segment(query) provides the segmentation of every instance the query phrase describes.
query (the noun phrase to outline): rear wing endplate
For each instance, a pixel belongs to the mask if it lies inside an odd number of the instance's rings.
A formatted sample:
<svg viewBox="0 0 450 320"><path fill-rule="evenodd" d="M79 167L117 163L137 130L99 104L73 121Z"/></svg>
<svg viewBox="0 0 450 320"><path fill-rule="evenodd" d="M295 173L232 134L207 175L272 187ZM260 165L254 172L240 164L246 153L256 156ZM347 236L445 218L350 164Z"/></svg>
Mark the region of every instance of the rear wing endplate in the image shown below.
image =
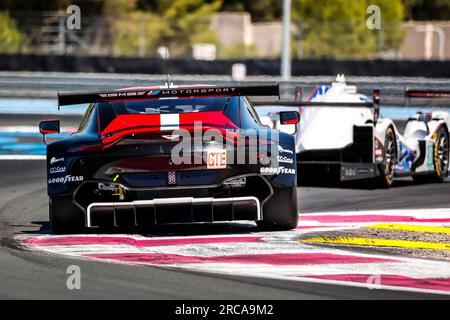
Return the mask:
<svg viewBox="0 0 450 320"><path fill-rule="evenodd" d="M380 98L381 92L377 89L373 91L372 102L351 103L345 102L315 102L305 101L307 102L299 101L258 101L252 102L255 107L261 107L276 106L301 108L306 107L331 107L344 108L342 107L351 108L373 108L374 112L374 123L377 123L380 113L380 106L381 108Z"/></svg>
<svg viewBox="0 0 450 320"><path fill-rule="evenodd" d="M169 88L138 90L122 90L107 92L77 93L58 93L58 107L68 105L72 105L98 102L121 101L132 101L167 98L191 98L217 96L280 96L279 84L274 85L242 86L216 87L209 86L205 87L179 88Z"/></svg>

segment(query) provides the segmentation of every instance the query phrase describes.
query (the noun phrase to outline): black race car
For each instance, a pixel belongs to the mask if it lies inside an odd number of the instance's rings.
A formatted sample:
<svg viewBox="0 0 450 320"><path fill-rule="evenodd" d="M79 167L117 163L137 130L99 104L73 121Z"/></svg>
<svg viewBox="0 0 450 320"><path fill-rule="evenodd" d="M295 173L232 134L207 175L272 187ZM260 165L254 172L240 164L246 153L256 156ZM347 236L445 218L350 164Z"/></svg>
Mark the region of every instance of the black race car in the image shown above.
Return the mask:
<svg viewBox="0 0 450 320"><path fill-rule="evenodd" d="M248 96L279 96L279 85L224 87L198 86L169 88L159 87L129 88L111 92L63 94L58 95L59 106L89 103L78 130L66 138L47 145L47 164L49 207L49 218L55 232L63 233L80 231L87 227L146 227L167 224L254 220L261 229L291 229L296 227L298 218L297 210L295 145L293 136L269 128L261 123ZM40 122L40 131L44 136L61 131L59 119ZM299 114L294 111L280 112L281 123L294 124L299 121Z"/></svg>

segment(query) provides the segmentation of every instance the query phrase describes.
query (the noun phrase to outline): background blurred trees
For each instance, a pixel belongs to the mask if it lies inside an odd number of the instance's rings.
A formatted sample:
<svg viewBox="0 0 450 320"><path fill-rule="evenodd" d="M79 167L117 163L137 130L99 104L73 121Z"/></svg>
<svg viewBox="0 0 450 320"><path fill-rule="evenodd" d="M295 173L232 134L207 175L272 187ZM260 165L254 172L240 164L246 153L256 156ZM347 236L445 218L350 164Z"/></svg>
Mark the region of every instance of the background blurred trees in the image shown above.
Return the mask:
<svg viewBox="0 0 450 320"><path fill-rule="evenodd" d="M162 19L165 23L166 27L160 30L160 45L164 45L169 47L171 53L175 55L188 55L191 51L191 45L195 43L206 42L218 44L214 34L210 30L210 20L213 14L219 11L222 4L222 0L217 0L206 2L202 0L184 0L178 1L162 0L160 5L154 13Z"/></svg>
<svg viewBox="0 0 450 320"><path fill-rule="evenodd" d="M156 14L164 11L178 3L183 7L195 8L202 4L206 5L217 2L213 0L190 1L178 0L81 0L0 0L0 10L19 11L44 11L65 10L67 6L72 4L79 5L85 14L104 14L112 12L117 12L123 9L133 9ZM218 10L221 11L246 11L250 13L254 21L271 21L280 19L282 12L282 0L222 0ZM450 20L450 0L400 0L405 9L404 17L407 19L418 20ZM293 14L296 15L301 8L301 2L304 1L307 7L309 0L293 0L294 6L294 10ZM318 1L321 7L326 6L334 6L335 0L327 0L323 1ZM296 1L299 5L295 6Z"/></svg>
<svg viewBox="0 0 450 320"><path fill-rule="evenodd" d="M9 14L6 12L0 12L0 52L9 53L13 53L20 52L23 41L22 36L16 25L14 20L10 18Z"/></svg>
<svg viewBox="0 0 450 320"><path fill-rule="evenodd" d="M402 0L400 1L404 8L404 18L412 20L450 20L450 0ZM281 17L282 9L282 0L225 0L221 10L236 11L246 11L250 12L254 21L269 21L278 19ZM294 8L294 15L299 13L303 0L293 0ZM335 0L327 0L325 1L318 1L321 7L334 5ZM394 1L396 7L399 1ZM372 1L368 4L377 4ZM309 1L305 0L307 6ZM389 0L384 3L388 4ZM351 2L351 0L346 2Z"/></svg>
<svg viewBox="0 0 450 320"><path fill-rule="evenodd" d="M112 44L114 55L143 55L154 54L159 46L168 46L172 56L190 56L193 44L205 42L214 44L222 50L215 34L209 30L210 18L218 11L245 11L250 13L254 22L276 21L281 19L282 11L282 0L276 0L94 0L0 0L0 36L0 51L19 52L27 42L25 32L19 32L22 27L18 20L14 23L15 13L55 11L65 14L66 7L72 4L80 6L82 14L82 22L84 17L97 17L104 21L109 30L108 35L101 40ZM450 20L450 0L292 0L292 13L293 21L299 32L294 36L293 55L308 57L353 57L360 58L373 57L378 51L393 51L401 45L403 33L400 28L400 22L406 19L425 20ZM373 4L380 5L382 16L382 30L368 30L366 25L367 7ZM233 52L222 52L221 56L238 56L245 51L248 55L248 48L238 48Z"/></svg>
<svg viewBox="0 0 450 320"><path fill-rule="evenodd" d="M379 51L399 48L402 38L402 34L399 28L399 23L403 20L404 14L401 0L354 0L350 1L344 0L293 0L294 13L294 22L303 24L301 51L303 56L312 57L330 57L337 58L344 57L363 58L372 57ZM381 10L382 21L381 30L369 30L366 23L368 16L367 11L368 5L378 5ZM382 42L384 47L380 48Z"/></svg>
<svg viewBox="0 0 450 320"><path fill-rule="evenodd" d="M102 14L106 16L113 31L114 53L120 55L145 55L150 52L156 52L157 48L163 46L168 47L171 56L189 56L192 51L192 44L202 42L217 43L216 35L209 30L211 16L219 10L222 5L222 0L207 1L199 0L179 0L175 1L169 0L148 1L140 0L103 0Z"/></svg>

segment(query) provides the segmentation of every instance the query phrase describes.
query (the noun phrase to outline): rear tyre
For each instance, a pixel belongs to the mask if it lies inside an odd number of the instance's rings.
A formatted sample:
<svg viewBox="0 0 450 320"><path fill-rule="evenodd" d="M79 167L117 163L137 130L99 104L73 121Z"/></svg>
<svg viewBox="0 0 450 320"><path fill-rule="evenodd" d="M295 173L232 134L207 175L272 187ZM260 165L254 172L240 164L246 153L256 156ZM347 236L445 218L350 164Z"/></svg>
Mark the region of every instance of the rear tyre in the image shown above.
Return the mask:
<svg viewBox="0 0 450 320"><path fill-rule="evenodd" d="M395 161L396 163L397 149L396 145L395 134L393 128L389 127L386 132L386 136L384 146L384 158L383 163L380 164L378 168L379 168L380 175L377 179L377 185L381 188L389 188L392 186L394 179Z"/></svg>
<svg viewBox="0 0 450 320"><path fill-rule="evenodd" d="M449 135L448 131L446 127L440 127L438 131L435 134L435 145L433 151L433 156L434 172L429 175L421 175L413 176L414 181L421 183L429 183L444 182L448 174L449 164Z"/></svg>
<svg viewBox="0 0 450 320"><path fill-rule="evenodd" d="M85 219L84 214L81 209L73 204L71 195L64 197L49 197L49 220L54 232L58 234L74 233L79 232L83 230L85 226Z"/></svg>
<svg viewBox="0 0 450 320"><path fill-rule="evenodd" d="M262 230L290 230L297 227L298 219L298 214L297 191L296 187L283 188L275 189L273 195L263 207L263 221L257 221L258 228Z"/></svg>

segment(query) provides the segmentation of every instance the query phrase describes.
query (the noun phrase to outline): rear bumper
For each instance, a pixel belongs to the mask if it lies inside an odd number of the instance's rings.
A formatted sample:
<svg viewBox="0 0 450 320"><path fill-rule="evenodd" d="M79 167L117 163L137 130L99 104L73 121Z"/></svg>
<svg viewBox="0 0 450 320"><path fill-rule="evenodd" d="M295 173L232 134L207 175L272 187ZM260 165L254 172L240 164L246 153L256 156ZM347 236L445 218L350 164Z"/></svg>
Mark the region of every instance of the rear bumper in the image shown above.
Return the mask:
<svg viewBox="0 0 450 320"><path fill-rule="evenodd" d="M86 211L86 224L88 228L96 227L101 225L118 226L158 225L176 223L216 222L221 221L256 221L262 219L260 202L257 197L245 197L213 198L194 198L190 197L176 198L168 198L148 200L139 200L128 202L103 202L93 203L89 205Z"/></svg>
<svg viewBox="0 0 450 320"><path fill-rule="evenodd" d="M379 171L376 164L372 163L341 163L340 174L340 181L348 181L373 178L379 176Z"/></svg>
<svg viewBox="0 0 450 320"><path fill-rule="evenodd" d="M374 155L374 144L373 127L369 126L353 126L353 142L346 147L339 149L330 149L304 150L297 154L297 163L300 174L305 169L309 172L322 171L340 181L348 181L373 178L379 176L379 172Z"/></svg>

